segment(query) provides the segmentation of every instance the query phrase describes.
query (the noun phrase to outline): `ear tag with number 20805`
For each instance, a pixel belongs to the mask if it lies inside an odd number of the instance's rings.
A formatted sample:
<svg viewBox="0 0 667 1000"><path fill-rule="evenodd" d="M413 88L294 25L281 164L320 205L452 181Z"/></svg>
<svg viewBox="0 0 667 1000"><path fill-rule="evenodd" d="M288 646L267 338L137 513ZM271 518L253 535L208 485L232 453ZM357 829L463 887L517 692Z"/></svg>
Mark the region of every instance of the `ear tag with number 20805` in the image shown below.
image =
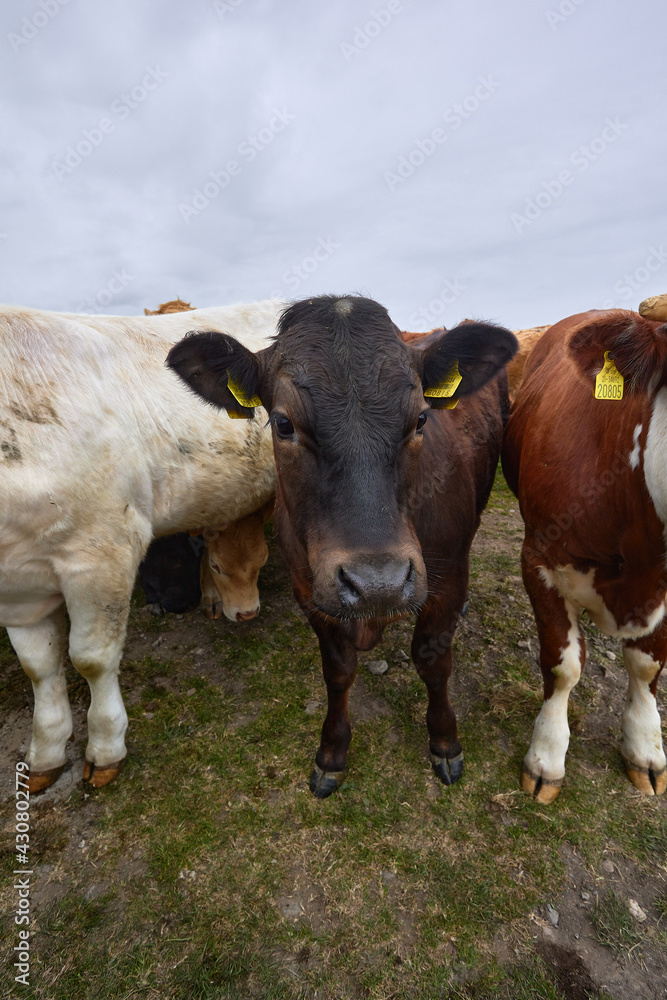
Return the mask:
<svg viewBox="0 0 667 1000"><path fill-rule="evenodd" d="M452 368L444 379L440 383L425 390L423 395L427 398L429 397L436 398L444 398L451 397L454 393L462 380L462 376L459 372L458 359ZM458 403L458 399L444 403L443 408L454 409Z"/></svg>
<svg viewBox="0 0 667 1000"><path fill-rule="evenodd" d="M609 351L605 351L604 356L604 363L603 367L596 377L595 384L595 398L606 400L621 400L623 397L624 379L618 370L613 360L609 355Z"/></svg>

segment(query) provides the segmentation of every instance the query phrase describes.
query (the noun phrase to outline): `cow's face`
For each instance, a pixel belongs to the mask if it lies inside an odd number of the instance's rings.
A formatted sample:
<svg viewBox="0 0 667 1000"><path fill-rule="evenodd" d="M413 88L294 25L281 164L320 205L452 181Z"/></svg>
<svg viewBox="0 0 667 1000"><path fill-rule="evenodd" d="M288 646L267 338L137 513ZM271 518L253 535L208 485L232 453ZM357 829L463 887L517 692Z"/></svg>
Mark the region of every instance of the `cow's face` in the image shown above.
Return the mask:
<svg viewBox="0 0 667 1000"><path fill-rule="evenodd" d="M192 334L173 349L167 363L205 399L233 411L262 402L270 414L278 476L279 514L283 540L296 541L296 564L291 570L309 582L315 607L333 618L384 616L416 608L427 599L426 571L411 517L429 409L423 393L440 385L458 364L462 379L452 399L474 391L499 370L516 349L513 336L502 329L474 323L429 339L424 349L406 346L383 306L364 298L329 296L297 303L284 312L275 344L254 356L230 338L219 334Z"/></svg>
<svg viewBox="0 0 667 1000"><path fill-rule="evenodd" d="M210 617L221 618L220 610L229 620L239 622L251 620L258 614L260 607L258 584L259 572L268 559L268 549L264 532L264 524L271 514L273 503L251 515L238 520L222 530L206 528L202 531L208 546L203 557L206 561L206 567L202 563L202 591L205 603L212 604ZM208 570L219 600L215 600L215 594L207 603L206 569Z"/></svg>

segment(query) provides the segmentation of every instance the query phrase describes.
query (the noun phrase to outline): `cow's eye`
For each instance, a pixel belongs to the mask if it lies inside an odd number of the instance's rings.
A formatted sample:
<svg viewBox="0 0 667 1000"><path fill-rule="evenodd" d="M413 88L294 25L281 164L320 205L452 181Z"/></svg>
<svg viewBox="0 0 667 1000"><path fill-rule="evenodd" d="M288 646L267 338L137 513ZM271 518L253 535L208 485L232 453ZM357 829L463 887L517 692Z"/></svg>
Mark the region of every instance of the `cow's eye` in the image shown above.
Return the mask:
<svg viewBox="0 0 667 1000"><path fill-rule="evenodd" d="M274 423L278 436L285 439L291 437L294 433L294 427L290 419L283 415L279 414L274 419Z"/></svg>
<svg viewBox="0 0 667 1000"><path fill-rule="evenodd" d="M416 428L417 433L421 432L426 422L427 418L427 412L422 412L419 416L417 421Z"/></svg>

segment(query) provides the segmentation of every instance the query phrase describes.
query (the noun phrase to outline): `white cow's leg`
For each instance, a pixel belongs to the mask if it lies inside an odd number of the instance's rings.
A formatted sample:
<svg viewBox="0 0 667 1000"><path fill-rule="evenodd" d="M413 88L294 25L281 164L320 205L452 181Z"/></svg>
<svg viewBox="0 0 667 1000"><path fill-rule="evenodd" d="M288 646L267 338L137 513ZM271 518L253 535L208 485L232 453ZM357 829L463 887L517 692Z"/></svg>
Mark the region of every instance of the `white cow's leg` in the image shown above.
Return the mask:
<svg viewBox="0 0 667 1000"><path fill-rule="evenodd" d="M538 567L527 566L524 559L524 581L534 609L540 643L540 659L544 688L544 701L535 723L531 744L524 761L522 787L543 805L552 802L559 793L565 773L565 758L569 743L568 702L570 692L579 681L585 658L585 644L579 628L578 609L559 594L557 590L546 582Z"/></svg>
<svg viewBox="0 0 667 1000"><path fill-rule="evenodd" d="M622 751L628 776L635 786L646 794L663 794L667 788L667 762L663 748L660 717L657 709L655 692L667 649L667 641L661 627L659 635L641 640L627 642L624 646L624 661L628 676L628 689L626 702L622 717Z"/></svg>
<svg viewBox="0 0 667 1000"><path fill-rule="evenodd" d="M34 708L31 740L27 760L30 765L30 791L34 793L51 785L59 775L66 761L66 743L72 732L72 717L68 698L64 668L66 644L66 620L64 607L61 606L40 622L27 627L9 627L7 633L23 669L32 682L34 697Z"/></svg>
<svg viewBox="0 0 667 1000"><path fill-rule="evenodd" d="M85 755L84 778L97 787L107 784L118 772L126 753L124 738L128 721L119 686L119 668L126 631L132 586L137 565L127 568L124 582L117 563L114 577L105 588L102 570L93 580L88 577L69 580L63 588L71 621L69 649L70 657L75 668L88 682L91 698L88 714L88 742Z"/></svg>

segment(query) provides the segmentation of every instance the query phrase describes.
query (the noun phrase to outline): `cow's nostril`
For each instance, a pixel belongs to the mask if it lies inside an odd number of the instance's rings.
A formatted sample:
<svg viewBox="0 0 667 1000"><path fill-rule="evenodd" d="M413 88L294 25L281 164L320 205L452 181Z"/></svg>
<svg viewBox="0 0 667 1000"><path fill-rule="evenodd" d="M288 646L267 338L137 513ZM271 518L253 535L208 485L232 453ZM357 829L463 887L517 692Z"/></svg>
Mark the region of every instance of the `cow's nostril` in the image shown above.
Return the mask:
<svg viewBox="0 0 667 1000"><path fill-rule="evenodd" d="M339 567L336 574L336 583L339 595L342 600L347 603L353 603L359 600L362 595L358 588L346 573L343 567Z"/></svg>

